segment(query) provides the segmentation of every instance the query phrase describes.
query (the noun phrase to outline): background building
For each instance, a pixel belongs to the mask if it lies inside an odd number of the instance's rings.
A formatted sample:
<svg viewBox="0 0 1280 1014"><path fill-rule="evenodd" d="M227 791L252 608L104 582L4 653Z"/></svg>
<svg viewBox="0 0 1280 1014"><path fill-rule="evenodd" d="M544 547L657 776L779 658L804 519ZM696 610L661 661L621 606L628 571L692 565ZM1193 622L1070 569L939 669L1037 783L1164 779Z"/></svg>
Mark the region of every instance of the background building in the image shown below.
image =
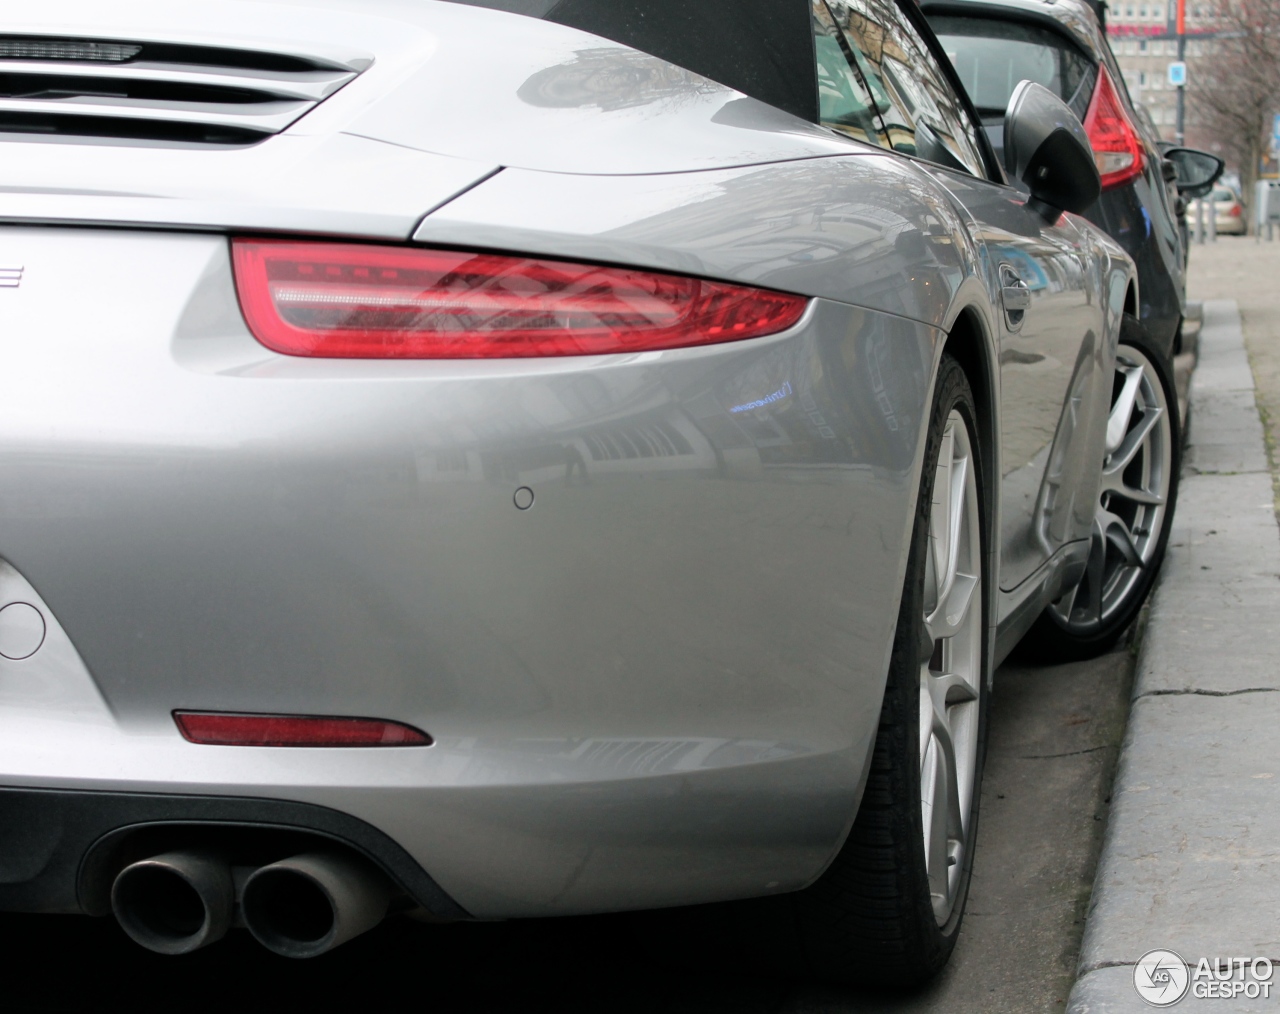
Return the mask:
<svg viewBox="0 0 1280 1014"><path fill-rule="evenodd" d="M1177 89L1168 83L1168 65L1178 59L1176 32L1176 3L1136 2L1126 0L1107 5L1107 32L1111 47L1122 69L1131 97L1146 108L1165 140L1176 141L1177 119ZM1194 37L1210 32L1211 5L1188 2L1186 7L1187 63L1205 55L1213 39ZM1196 132L1187 116L1187 144L1197 143L1190 136ZM1205 138L1201 138L1201 146L1212 148L1212 144L1204 144Z"/></svg>

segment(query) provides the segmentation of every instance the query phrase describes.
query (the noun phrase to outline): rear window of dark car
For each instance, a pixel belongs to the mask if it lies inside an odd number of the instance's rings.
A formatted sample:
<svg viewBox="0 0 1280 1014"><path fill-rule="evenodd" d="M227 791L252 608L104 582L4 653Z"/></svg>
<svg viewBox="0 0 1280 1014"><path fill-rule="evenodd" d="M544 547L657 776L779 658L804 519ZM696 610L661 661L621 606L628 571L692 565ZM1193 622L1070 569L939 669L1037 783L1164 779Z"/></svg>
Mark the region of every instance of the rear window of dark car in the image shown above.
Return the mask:
<svg viewBox="0 0 1280 1014"><path fill-rule="evenodd" d="M1088 56L1065 37L1051 30L1024 23L964 16L936 15L928 19L983 119L1002 117L1014 89L1024 78L1043 85L1060 97L1083 119L1091 96L1097 66Z"/></svg>

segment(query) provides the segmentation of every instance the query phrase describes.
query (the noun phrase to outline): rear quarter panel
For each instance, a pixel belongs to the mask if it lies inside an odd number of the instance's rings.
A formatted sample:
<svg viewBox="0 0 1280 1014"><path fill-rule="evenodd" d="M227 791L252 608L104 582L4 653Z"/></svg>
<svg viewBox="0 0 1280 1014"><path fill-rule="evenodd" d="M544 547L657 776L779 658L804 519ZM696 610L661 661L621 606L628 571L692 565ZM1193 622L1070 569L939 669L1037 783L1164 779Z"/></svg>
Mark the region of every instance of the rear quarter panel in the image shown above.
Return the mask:
<svg viewBox="0 0 1280 1014"><path fill-rule="evenodd" d="M0 779L4 784L269 796L335 806L391 833L468 912L496 916L563 913L715 900L799 887L820 872L850 823L877 725L938 330L902 317L817 299L799 327L769 339L663 353L526 362L356 362L286 359L257 345L239 318L224 237L101 230L5 228L0 247L27 265L22 289L0 291L0 364L21 382L0 406L0 554L26 578L64 630L106 710L89 722L56 694L1 716ZM174 708L380 716L427 729L437 745L407 751L241 751L185 744L169 717ZM0 691L25 679L21 662L0 666ZM537 493L533 510L517 511L511 497L524 484Z"/></svg>

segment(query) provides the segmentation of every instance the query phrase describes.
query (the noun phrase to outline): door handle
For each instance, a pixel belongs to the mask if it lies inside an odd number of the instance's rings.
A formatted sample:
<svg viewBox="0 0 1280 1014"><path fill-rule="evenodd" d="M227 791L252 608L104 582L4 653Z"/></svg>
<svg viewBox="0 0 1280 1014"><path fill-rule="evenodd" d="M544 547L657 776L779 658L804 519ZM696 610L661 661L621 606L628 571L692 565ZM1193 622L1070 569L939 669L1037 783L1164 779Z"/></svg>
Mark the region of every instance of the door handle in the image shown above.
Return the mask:
<svg viewBox="0 0 1280 1014"><path fill-rule="evenodd" d="M1031 293L1026 284L1012 267L1006 264L1000 266L1001 298L1006 324L1010 332L1018 332L1023 324L1026 313L1031 304Z"/></svg>

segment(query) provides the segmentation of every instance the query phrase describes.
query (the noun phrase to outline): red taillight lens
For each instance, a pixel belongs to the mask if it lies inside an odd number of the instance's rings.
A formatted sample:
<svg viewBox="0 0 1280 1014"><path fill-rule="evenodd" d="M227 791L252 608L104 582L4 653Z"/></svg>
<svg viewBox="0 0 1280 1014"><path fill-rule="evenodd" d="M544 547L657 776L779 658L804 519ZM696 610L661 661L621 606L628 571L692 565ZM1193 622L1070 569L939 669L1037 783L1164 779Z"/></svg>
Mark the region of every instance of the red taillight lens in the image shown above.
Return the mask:
<svg viewBox="0 0 1280 1014"><path fill-rule="evenodd" d="M263 345L282 354L313 357L434 359L556 356L648 351L738 340L781 332L800 320L808 301L801 296L659 273L503 255L337 243L234 240L233 255L240 304L251 332Z"/></svg>
<svg viewBox="0 0 1280 1014"><path fill-rule="evenodd" d="M1117 186L1135 177L1143 171L1144 161L1142 142L1125 112L1114 85L1105 67L1099 67L1098 80L1084 122L1084 126L1094 152L1103 190Z"/></svg>
<svg viewBox="0 0 1280 1014"><path fill-rule="evenodd" d="M1240 217L1242 214L1242 205L1238 203L1233 204L1228 213L1229 217Z"/></svg>
<svg viewBox="0 0 1280 1014"><path fill-rule="evenodd" d="M424 746L433 743L429 735L415 728L398 722L360 718L243 714L176 711L172 714L180 731L189 742L210 745L290 747L337 747Z"/></svg>

